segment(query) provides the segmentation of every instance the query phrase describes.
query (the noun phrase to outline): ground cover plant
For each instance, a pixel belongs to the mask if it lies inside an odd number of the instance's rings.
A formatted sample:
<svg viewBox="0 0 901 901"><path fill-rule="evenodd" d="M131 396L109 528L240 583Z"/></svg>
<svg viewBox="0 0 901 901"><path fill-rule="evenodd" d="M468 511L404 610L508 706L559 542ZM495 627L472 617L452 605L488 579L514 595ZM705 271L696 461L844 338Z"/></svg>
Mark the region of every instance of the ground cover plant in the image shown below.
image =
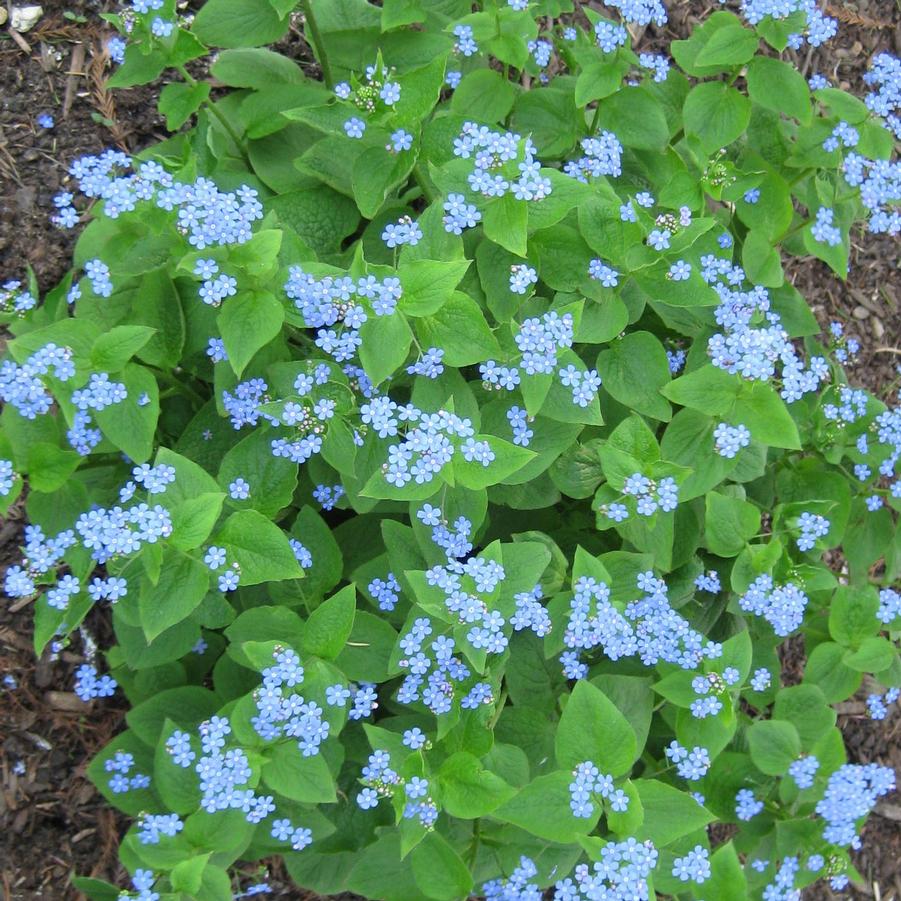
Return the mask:
<svg viewBox="0 0 901 901"><path fill-rule="evenodd" d="M80 671L76 689L86 702L121 689L131 703L127 728L90 766L97 789L136 821L120 847L137 897L232 898L231 863L281 855L296 884L326 893L349 889L374 899L559 897L789 898L819 878L840 889L857 877L851 858L861 820L894 785L891 769L846 764L833 706L873 678L872 716L898 700L896 484L900 413L845 383L841 365L856 348L839 327L823 337L803 298L783 279L782 254L815 255L844 277L852 234L898 232L897 60L878 57L863 102L777 59L786 46L826 41L836 25L807 3L750 3L714 13L667 57L633 53L629 34L666 16L658 2L611 3L617 18L572 19L567 3L359 2L301 4L324 82L307 80L293 62L262 48L285 33L295 4L210 0L192 22L178 20L172 3L138 2L113 20L124 36L111 47L123 87L174 72L159 101L171 129L197 125L134 159L115 152L77 162L54 215L62 228L84 224L71 274L41 301L30 283L4 286L10 342L0 374L4 505L28 484L25 559L6 573L6 594L35 600L35 645L59 649L95 603L110 606L117 643ZM801 631L809 653L802 683L783 686L778 647ZM218 46L211 73L231 90L216 97L188 68ZM84 878L76 884L93 898L119 898L119 889Z"/></svg>

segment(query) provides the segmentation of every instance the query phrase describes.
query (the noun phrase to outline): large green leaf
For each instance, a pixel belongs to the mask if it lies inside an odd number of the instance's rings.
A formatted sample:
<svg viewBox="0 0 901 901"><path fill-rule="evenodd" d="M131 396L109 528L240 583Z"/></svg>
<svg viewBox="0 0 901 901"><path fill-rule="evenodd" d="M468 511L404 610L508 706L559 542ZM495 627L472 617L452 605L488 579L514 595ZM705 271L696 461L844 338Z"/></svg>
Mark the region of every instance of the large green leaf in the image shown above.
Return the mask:
<svg viewBox="0 0 901 901"><path fill-rule="evenodd" d="M270 3L257 0L207 0L194 20L193 31L200 40L209 45L229 48L254 47L274 43L288 31L289 19L280 17Z"/></svg>
<svg viewBox="0 0 901 901"><path fill-rule="evenodd" d="M565 768L573 768L586 760L595 763L603 773L621 776L629 771L636 758L638 751L635 733L624 716L599 688L586 681L579 681L568 698L556 733L555 750L558 765Z"/></svg>

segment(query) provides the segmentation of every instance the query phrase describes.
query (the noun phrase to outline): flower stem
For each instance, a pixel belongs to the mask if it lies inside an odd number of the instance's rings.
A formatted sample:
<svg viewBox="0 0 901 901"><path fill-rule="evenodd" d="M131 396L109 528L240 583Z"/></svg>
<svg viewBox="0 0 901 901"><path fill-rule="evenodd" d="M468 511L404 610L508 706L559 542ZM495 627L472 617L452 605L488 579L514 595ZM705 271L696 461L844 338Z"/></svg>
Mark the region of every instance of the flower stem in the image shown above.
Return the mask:
<svg viewBox="0 0 901 901"><path fill-rule="evenodd" d="M312 0L301 0L301 7L310 32L310 42L317 57L322 71L324 81L329 88L333 88L333 81L327 56L320 32L312 8Z"/></svg>
<svg viewBox="0 0 901 901"><path fill-rule="evenodd" d="M216 106L214 102L207 98L204 102L205 107L221 125L232 140L247 166L249 170L252 169L246 147L243 141L227 118ZM191 75L183 65L176 68L189 85L193 86L197 84L197 80Z"/></svg>

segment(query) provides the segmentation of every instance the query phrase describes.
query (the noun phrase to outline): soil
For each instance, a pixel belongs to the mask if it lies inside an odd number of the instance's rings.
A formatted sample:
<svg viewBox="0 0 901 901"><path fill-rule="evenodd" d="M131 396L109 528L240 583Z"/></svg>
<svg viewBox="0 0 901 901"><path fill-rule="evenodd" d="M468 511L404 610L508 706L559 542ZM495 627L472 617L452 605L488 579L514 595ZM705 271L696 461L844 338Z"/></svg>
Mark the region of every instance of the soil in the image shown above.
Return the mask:
<svg viewBox="0 0 901 901"><path fill-rule="evenodd" d="M36 660L32 647L30 610L0 604L0 883L5 901L67 901L81 897L67 884L71 874L88 874L126 885L126 874L117 862L116 845L127 824L95 791L84 775L91 757L124 725L125 704L116 698L85 706L69 690L75 668L85 660L85 638L79 637L54 660L47 654ZM133 152L167 136L154 102L161 84L110 93L103 84L109 71L102 49L106 25L97 16L115 5L105 0L45 0L42 20L17 43L0 27L0 279L25 277L26 265L33 269L42 293L55 285L68 268L76 233L59 231L48 224L53 195L66 183L68 165L77 157L115 146ZM836 319L861 340L862 351L849 369L850 379L887 398L897 390L901 347L896 241L862 233L852 242L852 270L845 284L818 261L789 262L787 276L810 301L823 326ZM811 54L801 54L796 64L806 75L818 70L839 85L863 94L862 76L874 54L884 50L901 55L901 2L897 0L827 2L827 12L843 22L838 38ZM901 901L901 805L895 795L879 805L864 830L864 849L855 858L867 886L839 897ZM901 714L896 704L887 720L874 723L865 714L866 685L858 697L840 706L839 720L851 762L875 762L893 767L901 780ZM666 39L683 37L695 22L720 5L714 0L671 0ZM24 517L20 504L0 524L0 575L17 559ZM312 901L312 897L293 887L276 864L270 870L274 896ZM294 29L281 48L311 71L316 68L298 30ZM87 620L85 637L105 645L109 640L109 624L98 611ZM804 648L795 641L786 650L786 664L801 669ZM812 901L837 897L826 887L804 893ZM40 113L49 113L56 119L53 129L42 129L35 120ZM646 34L640 49L650 49L660 35Z"/></svg>

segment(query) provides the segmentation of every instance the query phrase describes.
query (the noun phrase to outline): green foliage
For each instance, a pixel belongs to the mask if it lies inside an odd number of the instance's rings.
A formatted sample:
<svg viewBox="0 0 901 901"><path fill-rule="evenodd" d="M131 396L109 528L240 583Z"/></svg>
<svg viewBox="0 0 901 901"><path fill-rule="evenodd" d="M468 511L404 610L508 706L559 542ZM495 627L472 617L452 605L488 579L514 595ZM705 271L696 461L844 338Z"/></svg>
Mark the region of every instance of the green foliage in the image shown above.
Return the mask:
<svg viewBox="0 0 901 901"><path fill-rule="evenodd" d="M899 685L897 412L844 384L848 336L826 336L782 269L786 253L821 259L842 279L868 202L830 138L840 123L857 130L856 154L889 164L892 138L867 104L836 88L813 89L782 53L804 20L763 18L755 27L720 9L670 48L676 67L652 72L626 32L582 4L592 28L623 38L604 51L590 28L569 33L570 1L425 0L205 0L190 23L166 0L160 11L106 17L130 37L112 87L167 79L158 104L172 137L124 165L93 174L71 274L40 299L37 284L0 289L5 344L0 449L0 513L20 505L32 525L22 570L8 569L6 593L33 601L35 649L69 641L94 606L111 609L113 644L97 659L128 697L127 724L87 770L101 795L136 822L120 845L124 866L151 872L162 899L231 899L230 868L281 855L300 892L354 892L385 901L461 901L526 866L535 895L629 839L657 862L630 890L637 897L759 899L787 856L802 862L797 889L815 880L810 855L823 855L829 875L855 874L844 844L832 844L821 802L846 761L835 708L866 684L872 710ZM88 666L77 688L89 700L113 688ZM90 898L117 899L119 889L82 877L74 885ZM688 853L710 857L704 881L678 875ZM213 50L212 81L196 81L185 65ZM281 52L301 28L316 60ZM710 823L735 826L734 838L711 851ZM824 241L819 209L832 211L834 234ZM762 808L750 817L735 802L749 793ZM796 777L809 757L820 764L806 785Z"/></svg>

